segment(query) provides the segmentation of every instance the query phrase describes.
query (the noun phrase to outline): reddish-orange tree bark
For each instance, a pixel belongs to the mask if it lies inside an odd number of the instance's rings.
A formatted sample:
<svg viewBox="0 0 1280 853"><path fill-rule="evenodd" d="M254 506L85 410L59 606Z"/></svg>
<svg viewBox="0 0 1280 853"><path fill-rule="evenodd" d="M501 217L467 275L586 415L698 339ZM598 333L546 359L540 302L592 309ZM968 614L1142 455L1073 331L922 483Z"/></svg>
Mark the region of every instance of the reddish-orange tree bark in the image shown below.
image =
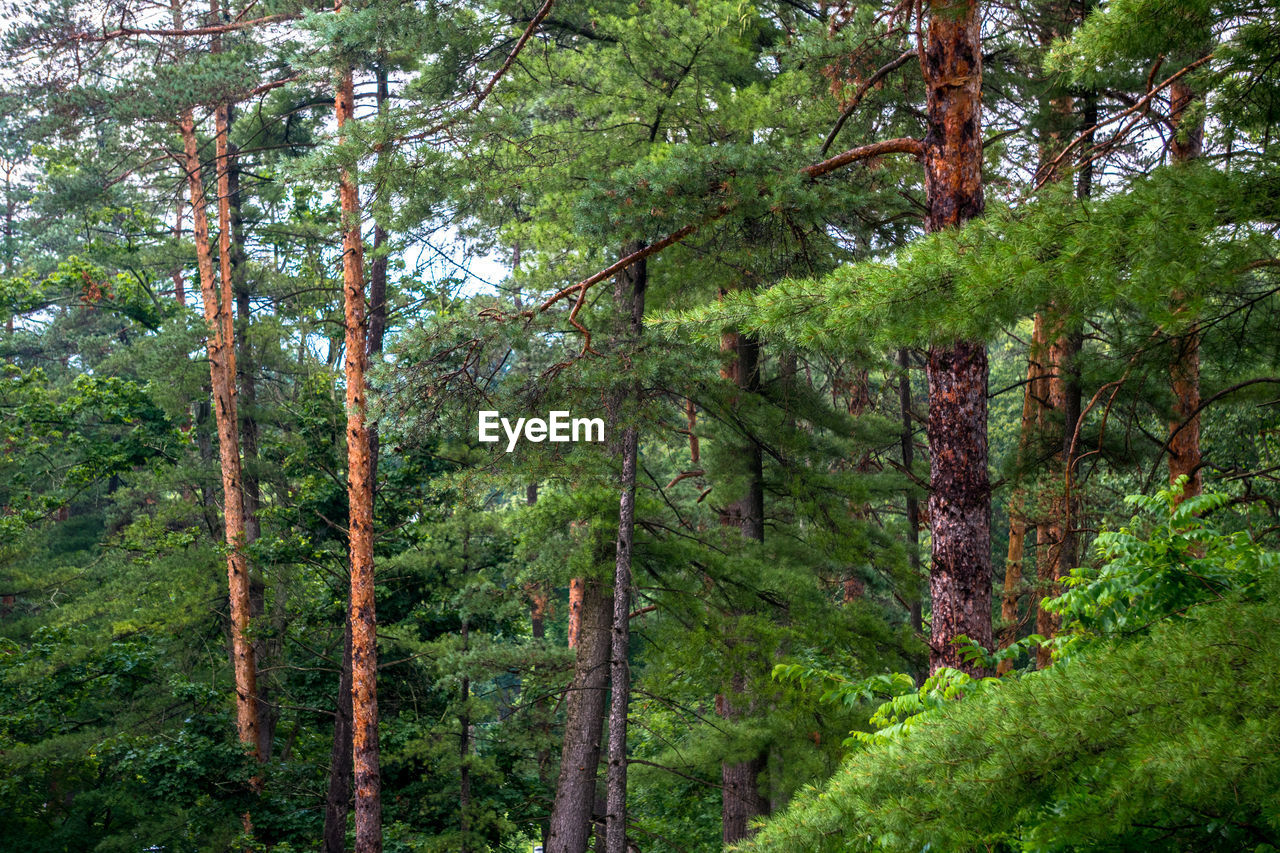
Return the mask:
<svg viewBox="0 0 1280 853"><path fill-rule="evenodd" d="M378 737L376 619L374 587L373 534L373 469L369 430L366 418L367 325L359 196L355 176L344 167L339 178L339 199L343 222L343 271L348 469L350 589L350 612L352 647L352 747L355 796L356 853L380 853L382 846L379 750ZM341 74L335 97L337 127L341 130L354 114L354 85L349 69Z"/></svg>
<svg viewBox="0 0 1280 853"><path fill-rule="evenodd" d="M929 506L932 529L932 560L930 576L932 603L931 671L946 666L975 672L975 666L964 661L954 641L962 634L988 648L992 646L990 532L990 493L987 439L987 352L983 341L959 341L930 347L926 364L929 388L928 434L931 448L931 493ZM926 231L935 232L957 227L983 212L981 113L981 52L979 3L975 0L933 0L929 4L929 24L922 56L927 96L927 133L923 144L928 208Z"/></svg>
<svg viewBox="0 0 1280 853"><path fill-rule="evenodd" d="M180 120L179 127L184 145L185 165L191 200L194 238L204 314L208 328L207 351L209 357L215 421L218 434L224 501L224 529L228 548L227 565L230 600L232 659L237 700L237 729L240 740L257 758L259 725L254 652L247 635L251 613L248 569L244 549L244 514L235 383L236 367L230 304L229 280L224 272L224 286L220 288L215 273L200 160L193 111L187 110ZM229 239L225 227L219 241Z"/></svg>

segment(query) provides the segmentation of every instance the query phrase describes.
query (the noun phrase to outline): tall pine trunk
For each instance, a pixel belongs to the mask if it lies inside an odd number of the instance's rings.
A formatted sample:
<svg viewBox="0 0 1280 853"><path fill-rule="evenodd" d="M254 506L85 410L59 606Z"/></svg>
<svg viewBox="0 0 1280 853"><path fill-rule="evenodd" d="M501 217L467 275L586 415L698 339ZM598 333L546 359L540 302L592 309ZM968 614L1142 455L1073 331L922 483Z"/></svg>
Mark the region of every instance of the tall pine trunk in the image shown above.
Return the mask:
<svg viewBox="0 0 1280 853"><path fill-rule="evenodd" d="M615 423L624 422L621 437L620 509L615 562L610 678L611 688L606 809L606 853L626 853L627 729L630 693L629 636L635 515L636 479L638 463L638 427L635 420L642 390L636 382L617 392L611 415ZM625 359L633 359L642 335L645 292L647 285L647 263L642 260L618 274L615 285L615 302L624 318L618 355ZM624 256L641 248L637 245L624 247Z"/></svg>
<svg viewBox="0 0 1280 853"><path fill-rule="evenodd" d="M1199 330L1194 323L1175 345L1171 370L1171 386L1174 398L1174 416L1170 423L1169 458L1169 480L1172 485L1181 475L1188 478L1182 493L1183 498L1200 494L1202 489L1199 410L1200 405ZM1169 93L1169 116L1173 131L1170 150L1174 163L1187 163L1200 157L1203 149L1204 126L1202 121L1190 123L1185 115L1199 96L1183 79L1171 85ZM1175 292L1172 296L1176 310L1182 310L1183 295Z"/></svg>
<svg viewBox="0 0 1280 853"><path fill-rule="evenodd" d="M767 754L760 752L744 760L722 762L722 841L731 845L750 836L750 821L769 812L769 801L760 789L759 778L767 765ZM764 533L763 456L759 444L752 442L741 449L748 471L746 493L721 511L720 523L727 527L737 527L745 539L763 543ZM758 393L760 389L760 343L752 337L729 331L722 336L721 350L732 354L721 375L733 382L743 393ZM717 712L730 721L740 719L752 709L753 701L748 692L748 674L740 667L731 675L729 690L717 699ZM725 641L732 667L733 651L742 641L731 635Z"/></svg>
<svg viewBox="0 0 1280 853"><path fill-rule="evenodd" d="M367 350L371 358L381 354L383 349L388 317L387 300L387 282L388 260L385 252L387 232L380 219L380 206L375 204L374 213L373 244L374 256L370 265ZM389 97L388 75L385 65L380 63L376 71L376 103L380 115L384 113ZM369 424L372 477L376 491L380 442L378 424L374 422ZM385 160L385 149L379 149L379 165ZM380 172L379 182L386 179Z"/></svg>
<svg viewBox="0 0 1280 853"><path fill-rule="evenodd" d="M963 660L955 642L961 634L988 648L992 646L990 531L990 493L987 436L987 353L983 341L964 341L930 346L926 366L929 388L928 432L931 451L931 489L932 559L930 579L932 602L930 671L946 666L977 673L982 669ZM927 99L927 132L924 142L927 203L926 230L931 233L958 227L983 212L981 112L981 48L978 0L931 0L923 60Z"/></svg>
<svg viewBox="0 0 1280 853"><path fill-rule="evenodd" d="M350 612L352 643L352 746L355 789L356 853L379 853L382 847L380 774L378 736L376 622L373 550L373 472L369 430L366 421L366 391L367 333L360 204L355 176L345 167L339 177L339 199L343 222L343 277L345 332L345 371L347 422L350 580ZM353 117L354 87L350 70L341 73L335 100L337 126L340 130Z"/></svg>
<svg viewBox="0 0 1280 853"><path fill-rule="evenodd" d="M250 318L250 293L247 279L245 241L241 211L240 172L236 148L230 141L235 109L229 104L223 107L218 119L218 172L220 232L228 234L230 239L219 241L220 263L230 281L235 305L235 343L237 356L238 416L241 446L245 544L251 547L260 537L259 511L261 496L258 474L258 442L256 369L249 330ZM280 641L258 638L253 643L258 668L257 697L259 708L258 748L260 759L265 762L271 756L277 714L272 708L269 697L273 678L262 676L261 669L280 654ZM250 563L250 596L251 618L256 620L265 614L265 586L260 572L255 573ZM273 616L279 621L283 607L281 602Z"/></svg>
<svg viewBox="0 0 1280 853"><path fill-rule="evenodd" d="M351 796L353 761L352 748L352 660L351 615L349 606L344 617L344 641L336 703L323 834L323 853L344 853L346 826ZM387 233L375 216L374 235L375 256L370 266L367 348L370 358L382 352L387 324L386 287L388 262L382 251ZM379 454L378 424L368 424L370 465L370 479L376 491ZM385 68L380 66L377 72L377 102L380 113L388 99L388 80Z"/></svg>
<svg viewBox="0 0 1280 853"><path fill-rule="evenodd" d="M247 635L251 615L249 575L245 551L244 513L237 415L235 375L236 371L229 277L224 275L221 288L215 275L205 196L193 112L189 109L183 113L179 126L184 145L185 163L192 208L194 237L204 314L208 329L207 352L209 357L214 418L218 437L224 504L224 524L231 619L231 656L235 681L237 731L240 741L258 759L259 725L254 651Z"/></svg>

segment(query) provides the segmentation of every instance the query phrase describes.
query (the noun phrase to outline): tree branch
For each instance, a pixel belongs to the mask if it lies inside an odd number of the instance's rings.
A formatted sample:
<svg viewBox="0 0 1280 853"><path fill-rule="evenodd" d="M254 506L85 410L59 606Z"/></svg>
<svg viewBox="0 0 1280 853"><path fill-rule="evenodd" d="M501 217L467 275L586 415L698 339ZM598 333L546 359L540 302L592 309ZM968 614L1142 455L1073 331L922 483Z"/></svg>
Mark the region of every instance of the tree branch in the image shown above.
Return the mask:
<svg viewBox="0 0 1280 853"><path fill-rule="evenodd" d="M146 35L178 38L220 34L248 29L262 25L297 19L299 15L291 13L281 13L244 21L186 29L157 29L124 27L114 30L101 33L76 33L69 36L67 41L92 42L101 42L129 36L142 36Z"/></svg>
<svg viewBox="0 0 1280 853"><path fill-rule="evenodd" d="M826 138L820 150L820 154L825 155L845 123L853 114L867 93L887 76L908 62L917 55L918 50L913 48L880 68L858 89L849 104L845 107L834 126Z"/></svg>
<svg viewBox="0 0 1280 853"><path fill-rule="evenodd" d="M1082 131L1051 161L1040 170L1044 176L1038 180L1034 188L1038 190L1048 182L1060 164L1075 147L1087 139L1091 139L1096 131L1142 109L1159 93L1179 79L1212 59L1214 54L1210 53L1203 56L1171 75L1154 88L1150 88L1144 95L1123 111ZM1158 64L1152 71L1153 76ZM1111 144L1118 140L1112 139Z"/></svg>

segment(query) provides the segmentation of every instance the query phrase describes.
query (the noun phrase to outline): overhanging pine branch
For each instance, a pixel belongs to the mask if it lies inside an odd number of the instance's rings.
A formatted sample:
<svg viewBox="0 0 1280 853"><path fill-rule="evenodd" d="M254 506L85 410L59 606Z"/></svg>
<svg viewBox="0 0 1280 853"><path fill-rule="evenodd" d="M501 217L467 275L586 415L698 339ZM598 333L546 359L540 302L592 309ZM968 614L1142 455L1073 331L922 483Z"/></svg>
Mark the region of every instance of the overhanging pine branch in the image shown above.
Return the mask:
<svg viewBox="0 0 1280 853"><path fill-rule="evenodd" d="M698 223L691 223L659 240L625 256L606 268L577 283L564 288L551 296L535 309L522 313L530 317L542 312L572 295L578 295L568 321L586 335L589 347L590 335L577 321L577 315L584 303L586 292L597 283L613 276L635 263L654 255L694 234L701 228L724 217L734 209L732 205L722 204L710 215ZM857 147L825 160L800 169L800 174L814 179L856 162L890 154L905 153L918 158L924 155L923 142L913 138L895 138Z"/></svg>

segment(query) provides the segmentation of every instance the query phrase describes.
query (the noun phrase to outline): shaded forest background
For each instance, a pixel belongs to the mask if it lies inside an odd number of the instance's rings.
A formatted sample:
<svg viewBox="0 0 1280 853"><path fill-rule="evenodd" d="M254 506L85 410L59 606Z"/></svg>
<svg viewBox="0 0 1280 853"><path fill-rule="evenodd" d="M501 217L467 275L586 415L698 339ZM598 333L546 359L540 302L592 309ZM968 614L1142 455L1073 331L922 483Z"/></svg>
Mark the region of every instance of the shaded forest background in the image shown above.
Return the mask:
<svg viewBox="0 0 1280 853"><path fill-rule="evenodd" d="M545 851L1074 850L1279 850L1280 354L1280 151L1280 6L1249 0L926 0L860 5L794 0L401 2L45 1L5 7L0 123L3 223L0 295L0 848L16 850ZM606 420L604 443L478 442L478 411L539 418L556 409Z"/></svg>

